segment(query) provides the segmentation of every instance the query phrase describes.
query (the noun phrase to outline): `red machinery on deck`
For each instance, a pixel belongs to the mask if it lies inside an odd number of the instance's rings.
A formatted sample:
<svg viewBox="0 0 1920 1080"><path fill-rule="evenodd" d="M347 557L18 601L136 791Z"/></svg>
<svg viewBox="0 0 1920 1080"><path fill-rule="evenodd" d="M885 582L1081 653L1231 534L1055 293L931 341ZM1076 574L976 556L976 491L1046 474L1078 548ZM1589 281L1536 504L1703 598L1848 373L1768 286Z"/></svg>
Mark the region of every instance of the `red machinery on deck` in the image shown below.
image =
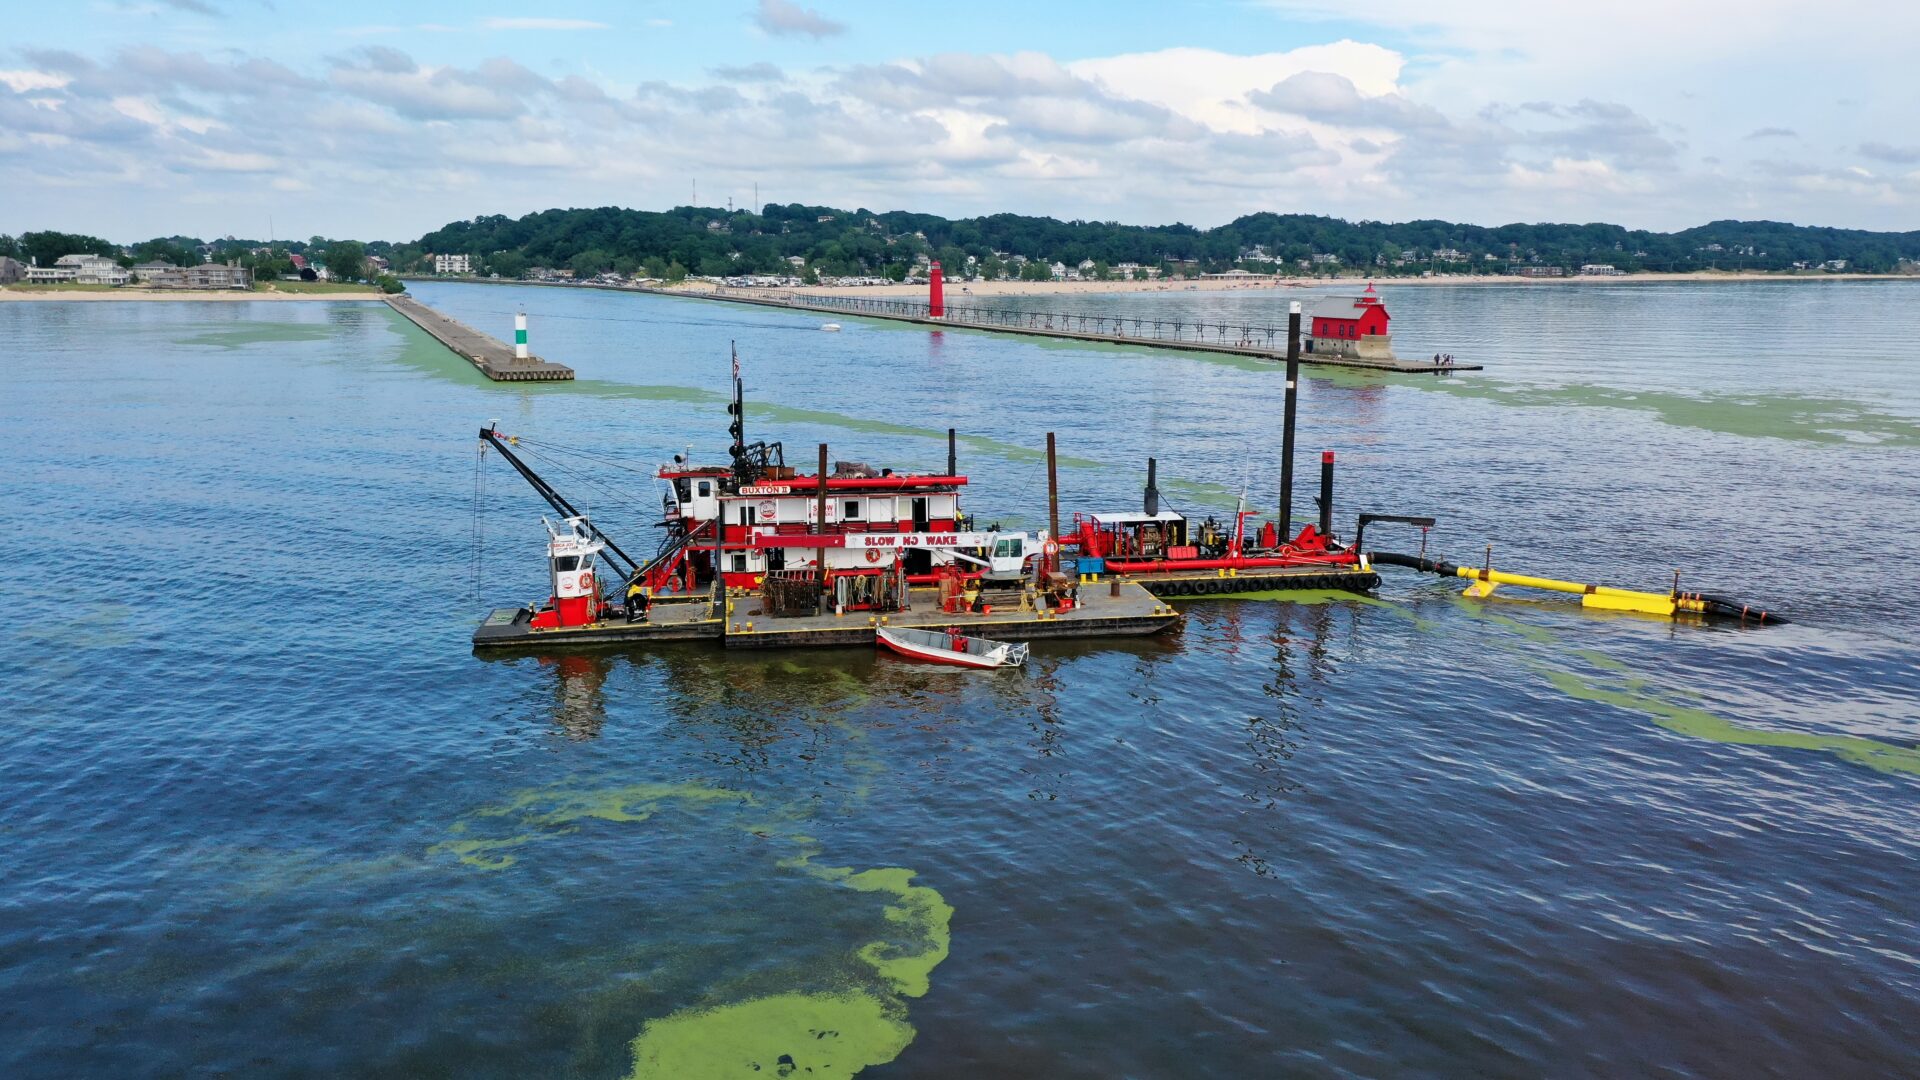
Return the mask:
<svg viewBox="0 0 1920 1080"><path fill-rule="evenodd" d="M1359 562L1359 552L1339 543L1331 534L1333 453L1322 454L1321 523L1305 525L1293 538L1282 541L1278 521L1263 522L1251 536L1247 531L1254 514L1242 508L1234 514L1231 528L1211 517L1196 524L1178 512L1160 508L1155 459L1149 459L1143 513L1074 514L1072 530L1063 537L1063 545L1077 550L1084 568L1090 565L1102 572L1145 574L1182 571L1246 570L1319 566L1353 566Z"/></svg>

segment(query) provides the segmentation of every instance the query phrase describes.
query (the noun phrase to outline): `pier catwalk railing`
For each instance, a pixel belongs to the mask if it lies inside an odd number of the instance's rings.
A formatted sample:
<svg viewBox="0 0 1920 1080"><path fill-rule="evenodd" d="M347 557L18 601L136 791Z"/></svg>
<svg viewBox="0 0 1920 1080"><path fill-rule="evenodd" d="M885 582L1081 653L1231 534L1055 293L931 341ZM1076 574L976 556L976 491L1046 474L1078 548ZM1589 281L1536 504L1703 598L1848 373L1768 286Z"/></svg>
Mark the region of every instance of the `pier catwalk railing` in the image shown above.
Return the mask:
<svg viewBox="0 0 1920 1080"><path fill-rule="evenodd" d="M1218 352L1284 361L1288 337L1286 327L1222 320L1171 319L1129 315L1040 312L1019 309L946 305L943 315L935 317L926 301L835 295L800 295L784 291L719 287L708 293L673 293L683 295L804 310L1025 335L1195 351ZM1303 352L1301 363L1411 373L1480 369L1478 364L1437 365L1429 361L1383 360Z"/></svg>

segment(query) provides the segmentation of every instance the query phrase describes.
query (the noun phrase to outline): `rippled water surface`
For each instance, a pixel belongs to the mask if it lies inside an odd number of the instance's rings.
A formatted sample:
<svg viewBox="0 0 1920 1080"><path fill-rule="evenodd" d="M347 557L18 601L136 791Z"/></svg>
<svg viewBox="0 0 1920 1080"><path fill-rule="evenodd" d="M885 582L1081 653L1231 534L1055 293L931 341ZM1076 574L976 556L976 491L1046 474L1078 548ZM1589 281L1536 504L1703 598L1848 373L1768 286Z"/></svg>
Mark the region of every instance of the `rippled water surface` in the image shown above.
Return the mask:
<svg viewBox="0 0 1920 1080"><path fill-rule="evenodd" d="M1559 598L1466 602L1447 582L1391 571L1377 596L1190 604L1184 633L1129 643L1038 644L1021 674L932 671L849 650L733 655L698 647L484 660L465 644L479 614L543 590L538 499L472 439L480 424L586 452L542 460L614 535L651 545L652 465L685 448L721 455L728 340L739 342L754 435L895 467L941 467L951 425L983 518L1042 523L1044 433L1058 432L1067 508L1131 507L1152 454L1176 506L1202 512L1273 503L1280 377L1270 364L889 326L682 300L533 288L419 284L421 299L502 336L524 303L538 351L581 372L573 385L493 385L382 306L363 304L0 304L9 464L0 474L0 591L11 607L0 658L0 1076L703 1076L728 1063L877 1076L1897 1075L1920 1054L1920 571L1920 289L1908 283L1387 289L1399 351L1485 361L1485 373L1407 379L1315 372L1304 381L1302 455L1338 450L1342 528L1361 510L1439 515L1430 551L1535 572L1660 590L1672 580L1788 611L1796 622L1765 631L1586 614ZM1073 309L1281 322L1289 291L1075 299ZM1368 546L1413 550L1419 534L1381 526Z"/></svg>

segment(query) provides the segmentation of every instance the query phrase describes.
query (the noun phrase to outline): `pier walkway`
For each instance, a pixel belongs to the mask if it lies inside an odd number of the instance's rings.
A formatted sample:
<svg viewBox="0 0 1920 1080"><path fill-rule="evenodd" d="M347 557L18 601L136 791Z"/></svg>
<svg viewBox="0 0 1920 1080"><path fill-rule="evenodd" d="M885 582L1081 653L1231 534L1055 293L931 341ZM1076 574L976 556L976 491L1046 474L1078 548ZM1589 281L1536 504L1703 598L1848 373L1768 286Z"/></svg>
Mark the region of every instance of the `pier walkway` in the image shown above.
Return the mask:
<svg viewBox="0 0 1920 1080"><path fill-rule="evenodd" d="M1286 362L1286 327L1227 322L1160 319L1132 316L1053 313L947 305L942 317L931 316L928 302L835 295L802 296L790 292L722 287L706 292L660 289L639 290L665 295L897 321L936 327L947 327L1090 342L1237 355L1273 362ZM1479 364L1436 365L1430 360L1376 360L1302 352L1301 364L1403 373L1427 373L1482 370Z"/></svg>
<svg viewBox="0 0 1920 1080"><path fill-rule="evenodd" d="M570 367L533 357L523 360L515 357L511 346L442 314L410 297L399 295L385 298L390 306L456 353L467 359L488 378L497 381L550 381L575 379L575 373Z"/></svg>

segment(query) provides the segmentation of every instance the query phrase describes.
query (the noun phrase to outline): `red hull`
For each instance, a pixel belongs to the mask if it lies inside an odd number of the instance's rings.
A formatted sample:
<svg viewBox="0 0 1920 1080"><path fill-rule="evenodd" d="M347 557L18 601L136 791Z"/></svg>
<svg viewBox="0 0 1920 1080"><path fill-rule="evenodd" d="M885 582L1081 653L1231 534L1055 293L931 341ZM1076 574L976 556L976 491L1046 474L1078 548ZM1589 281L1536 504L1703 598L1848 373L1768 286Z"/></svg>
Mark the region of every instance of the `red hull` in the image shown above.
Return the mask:
<svg viewBox="0 0 1920 1080"><path fill-rule="evenodd" d="M990 670L1003 665L983 661L969 655L943 650L922 650L908 644L896 642L883 635L877 635L876 640L880 645L897 654L911 659L979 670Z"/></svg>
<svg viewBox="0 0 1920 1080"><path fill-rule="evenodd" d="M1354 552L1342 552L1319 556L1248 557L1176 560L1105 560L1106 571L1132 574L1199 570L1279 568L1290 567L1355 565L1359 558Z"/></svg>

